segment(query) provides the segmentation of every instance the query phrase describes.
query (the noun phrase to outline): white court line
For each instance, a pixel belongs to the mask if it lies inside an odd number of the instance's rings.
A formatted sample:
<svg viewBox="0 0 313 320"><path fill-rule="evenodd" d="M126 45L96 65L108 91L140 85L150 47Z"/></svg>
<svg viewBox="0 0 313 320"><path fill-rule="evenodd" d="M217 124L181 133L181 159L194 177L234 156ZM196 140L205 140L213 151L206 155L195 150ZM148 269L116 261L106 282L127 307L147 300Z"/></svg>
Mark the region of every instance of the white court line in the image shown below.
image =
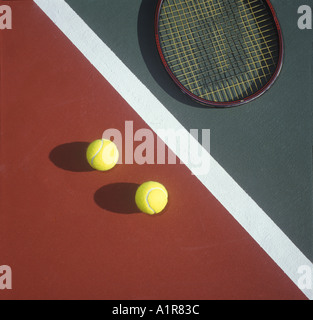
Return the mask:
<svg viewBox="0 0 313 320"><path fill-rule="evenodd" d="M190 134L177 120L144 85L69 6L64 0L33 0L56 25L127 102L155 132L162 129L174 129L184 133L184 140L192 144L189 149L196 150L201 147L196 139L190 138ZM255 240L297 286L299 278L298 269L302 265L309 266L313 271L313 264L304 255L253 200L211 156L207 151L203 149L202 158L211 169L207 175L195 175L203 184ZM186 152L180 150L176 154L187 166L195 174L195 170L185 157ZM303 292L309 299L313 300L313 290L303 290ZM176 144L170 141L166 143L170 149L176 150Z"/></svg>

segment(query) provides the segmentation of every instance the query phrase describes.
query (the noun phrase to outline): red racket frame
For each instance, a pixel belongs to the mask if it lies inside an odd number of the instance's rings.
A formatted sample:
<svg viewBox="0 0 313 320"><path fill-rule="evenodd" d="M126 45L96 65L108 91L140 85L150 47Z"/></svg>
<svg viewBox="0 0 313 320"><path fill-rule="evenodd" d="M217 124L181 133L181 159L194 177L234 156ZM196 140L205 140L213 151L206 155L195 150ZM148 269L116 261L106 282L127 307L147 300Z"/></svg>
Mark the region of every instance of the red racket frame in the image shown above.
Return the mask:
<svg viewBox="0 0 313 320"><path fill-rule="evenodd" d="M167 63L163 53L159 37L159 22L160 10L162 5L165 0L159 0L158 3L155 16L155 36L157 48L162 62L166 70L170 76L183 93L185 93L195 100L202 104L210 106L219 107L230 107L242 105L252 101L259 97L269 90L279 75L283 65L284 47L283 37L281 28L275 11L273 6L269 0L262 0L267 4L269 8L272 13L277 29L279 40L279 48L280 46L279 58L276 70L266 85L261 89L252 95L240 100L228 102L219 102L211 101L198 97L183 86L173 73Z"/></svg>

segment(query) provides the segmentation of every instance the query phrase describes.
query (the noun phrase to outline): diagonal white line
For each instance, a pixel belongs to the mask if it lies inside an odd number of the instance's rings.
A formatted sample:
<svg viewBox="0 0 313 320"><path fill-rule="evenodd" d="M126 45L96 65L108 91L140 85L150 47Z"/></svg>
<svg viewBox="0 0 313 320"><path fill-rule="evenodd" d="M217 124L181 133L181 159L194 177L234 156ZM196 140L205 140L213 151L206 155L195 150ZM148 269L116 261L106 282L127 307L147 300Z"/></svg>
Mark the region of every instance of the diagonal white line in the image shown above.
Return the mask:
<svg viewBox="0 0 313 320"><path fill-rule="evenodd" d="M202 158L211 169L207 175L200 175L188 161L185 150L179 150L176 154L188 167L203 184L255 240L297 286L300 276L297 269L301 266L309 266L313 271L313 265L282 231L234 180L191 135L123 63L71 8L64 0L33 0L103 76L155 132L167 128L179 130L190 150L196 150L203 149ZM313 300L313 290L299 288L309 299ZM171 141L165 142L171 150L176 150L176 143Z"/></svg>

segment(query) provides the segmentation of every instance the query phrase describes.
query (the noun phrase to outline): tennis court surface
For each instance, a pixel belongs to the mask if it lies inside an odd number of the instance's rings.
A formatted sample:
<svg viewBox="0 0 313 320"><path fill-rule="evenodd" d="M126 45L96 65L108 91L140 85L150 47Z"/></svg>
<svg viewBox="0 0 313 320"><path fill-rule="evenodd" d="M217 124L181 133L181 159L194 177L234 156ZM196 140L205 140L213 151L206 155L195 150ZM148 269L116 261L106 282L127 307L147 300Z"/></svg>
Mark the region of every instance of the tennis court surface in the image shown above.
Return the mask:
<svg viewBox="0 0 313 320"><path fill-rule="evenodd" d="M198 104L181 93L162 67L154 40L154 17L157 0L96 0L14 0L0 1L0 5L9 5L12 10L12 29L0 32L1 77L0 98L0 226L0 265L8 265L12 271L12 289L0 290L0 299L200 300L221 299L256 299L301 300L312 299L313 253L312 158L312 30L299 30L297 23L300 0L272 0L282 28L285 52L282 72L272 88L260 98L239 107L223 109L209 108ZM104 132L121 133L121 162L109 172L93 171L86 161L85 154L89 142L102 137ZM156 216L149 216L139 212L134 202L134 195L139 184L152 180L164 184L169 192L169 203L164 212ZM184 142L199 151L199 164L187 157L183 146L175 149L175 142L161 139L166 131L180 133ZM160 163L159 151L165 149L165 161ZM190 138L193 132L199 133L198 139ZM208 129L210 144L206 145Z"/></svg>

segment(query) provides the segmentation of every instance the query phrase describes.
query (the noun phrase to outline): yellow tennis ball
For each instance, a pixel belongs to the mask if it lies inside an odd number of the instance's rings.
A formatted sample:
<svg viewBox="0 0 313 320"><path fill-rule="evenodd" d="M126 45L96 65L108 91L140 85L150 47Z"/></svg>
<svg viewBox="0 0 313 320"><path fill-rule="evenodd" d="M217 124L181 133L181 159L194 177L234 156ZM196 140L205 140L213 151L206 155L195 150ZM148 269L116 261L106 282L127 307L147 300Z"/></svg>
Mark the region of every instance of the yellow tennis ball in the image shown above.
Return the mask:
<svg viewBox="0 0 313 320"><path fill-rule="evenodd" d="M87 150L86 156L88 161L92 168L99 171L107 171L111 169L115 166L118 161L119 157L119 152L116 145L112 141L105 139L100 139L95 141L90 144Z"/></svg>
<svg viewBox="0 0 313 320"><path fill-rule="evenodd" d="M135 201L139 209L144 213L152 215L160 213L166 206L168 202L168 193L165 187L161 184L157 182L150 181L144 183L137 189L135 197Z"/></svg>

